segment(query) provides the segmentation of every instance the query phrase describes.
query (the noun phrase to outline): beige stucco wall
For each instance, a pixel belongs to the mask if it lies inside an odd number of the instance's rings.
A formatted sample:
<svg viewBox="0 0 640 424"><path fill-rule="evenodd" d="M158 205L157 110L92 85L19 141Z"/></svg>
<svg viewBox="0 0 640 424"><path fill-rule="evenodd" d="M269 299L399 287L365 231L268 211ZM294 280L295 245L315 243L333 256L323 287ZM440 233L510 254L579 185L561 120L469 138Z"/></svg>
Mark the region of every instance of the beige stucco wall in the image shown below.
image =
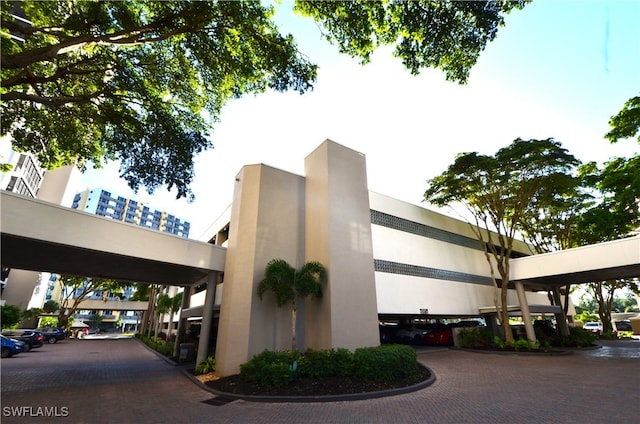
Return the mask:
<svg viewBox="0 0 640 424"><path fill-rule="evenodd" d="M2 294L2 299L5 305L16 305L22 310L28 309L30 301L35 289L40 283L40 273L32 271L17 269L13 269L12 268L6 281L6 286ZM46 282L44 285L44 289L46 292ZM39 305L36 307L40 307L43 305Z"/></svg>
<svg viewBox="0 0 640 424"><path fill-rule="evenodd" d="M427 309L431 315L477 315L479 308L493 305L496 288L491 284L482 284L412 276L380 272L375 273L379 314L418 314L423 309ZM489 266L482 251L427 237L378 225L372 225L374 259L389 261L483 277L490 277ZM476 237L469 223L414 205L373 192L369 192L371 209L414 222L474 239ZM526 296L529 304L550 304L545 293L526 292ZM513 305L519 304L515 290L508 290L508 304ZM522 241L515 241L515 247L523 253L529 249Z"/></svg>
<svg viewBox="0 0 640 424"><path fill-rule="evenodd" d="M221 375L238 374L240 365L262 350L291 350L291 309L287 307L277 308L273 294L267 293L261 301L257 294L257 287L263 276L266 265L270 260L279 258L298 268L304 263L304 178L296 175L263 165L250 165L243 168L237 177L231 216L231 221L220 316L216 357L217 372Z"/></svg>
<svg viewBox="0 0 640 424"><path fill-rule="evenodd" d="M41 200L61 205L67 207L71 207L75 193L76 188L81 174L79 170L74 166L69 165L53 170L46 171L44 175L42 184L38 192L37 198Z"/></svg>
<svg viewBox="0 0 640 424"><path fill-rule="evenodd" d="M306 231L305 248L307 261L320 261L328 270L328 282L321 302L308 302L306 328L307 346L315 348L344 348L353 349L365 346L374 346L379 344L376 297L369 203L367 184L366 163L364 155L333 142L327 140L305 159L306 193Z"/></svg>

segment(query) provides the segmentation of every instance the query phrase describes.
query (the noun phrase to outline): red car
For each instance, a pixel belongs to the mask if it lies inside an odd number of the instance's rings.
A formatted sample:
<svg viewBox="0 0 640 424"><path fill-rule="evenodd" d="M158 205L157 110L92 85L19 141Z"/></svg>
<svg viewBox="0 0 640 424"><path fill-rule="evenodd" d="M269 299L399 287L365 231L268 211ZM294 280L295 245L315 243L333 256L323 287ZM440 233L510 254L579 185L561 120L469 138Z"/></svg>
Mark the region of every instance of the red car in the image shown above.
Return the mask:
<svg viewBox="0 0 640 424"><path fill-rule="evenodd" d="M453 345L453 336L451 328L443 324L432 327L428 333L423 336L424 343L430 345L449 346Z"/></svg>

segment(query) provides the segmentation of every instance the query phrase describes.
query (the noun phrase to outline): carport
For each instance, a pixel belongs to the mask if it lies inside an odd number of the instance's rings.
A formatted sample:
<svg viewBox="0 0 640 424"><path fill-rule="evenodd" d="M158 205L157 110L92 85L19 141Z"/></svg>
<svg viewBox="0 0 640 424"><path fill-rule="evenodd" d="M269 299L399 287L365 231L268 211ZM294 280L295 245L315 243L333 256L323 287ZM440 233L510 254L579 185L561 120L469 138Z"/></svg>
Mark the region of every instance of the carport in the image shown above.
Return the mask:
<svg viewBox="0 0 640 424"><path fill-rule="evenodd" d="M536 339L531 319L531 313L541 313L545 310L556 315L556 319L561 334L568 335L569 331L566 315L561 298L561 286L567 293L571 285L599 281L636 278L640 277L640 235L633 237L560 251L514 259L510 263L510 288L516 288L519 305L508 306L510 313L522 315L529 341ZM553 305L527 305L525 290L551 292L553 299ZM485 310L489 313L496 313L496 306L490 306Z"/></svg>
<svg viewBox="0 0 640 424"><path fill-rule="evenodd" d="M81 276L112 279L137 283L148 283L190 287L206 283L207 291L203 311L203 337L198 353L198 359L204 359L207 353L209 329L213 315L213 307L218 276L224 269L227 248L152 230L67 208L55 204L2 191L0 195L1 207L0 229L2 246L1 257L2 267ZM185 290L183 309L189 308L189 290Z"/></svg>

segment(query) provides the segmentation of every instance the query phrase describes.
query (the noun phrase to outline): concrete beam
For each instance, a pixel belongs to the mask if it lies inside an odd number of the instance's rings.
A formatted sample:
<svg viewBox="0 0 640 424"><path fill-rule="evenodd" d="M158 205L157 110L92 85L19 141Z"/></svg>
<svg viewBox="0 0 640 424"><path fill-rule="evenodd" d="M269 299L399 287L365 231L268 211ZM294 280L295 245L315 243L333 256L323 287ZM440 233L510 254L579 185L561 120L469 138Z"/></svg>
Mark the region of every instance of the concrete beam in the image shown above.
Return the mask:
<svg viewBox="0 0 640 424"><path fill-rule="evenodd" d="M42 201L28 198L3 191L0 196L2 206L0 224L2 248L1 257L2 265L13 268L75 275L117 279L125 281L156 283L172 285L187 285L206 277L210 271L223 271L226 254L225 248L101 217Z"/></svg>

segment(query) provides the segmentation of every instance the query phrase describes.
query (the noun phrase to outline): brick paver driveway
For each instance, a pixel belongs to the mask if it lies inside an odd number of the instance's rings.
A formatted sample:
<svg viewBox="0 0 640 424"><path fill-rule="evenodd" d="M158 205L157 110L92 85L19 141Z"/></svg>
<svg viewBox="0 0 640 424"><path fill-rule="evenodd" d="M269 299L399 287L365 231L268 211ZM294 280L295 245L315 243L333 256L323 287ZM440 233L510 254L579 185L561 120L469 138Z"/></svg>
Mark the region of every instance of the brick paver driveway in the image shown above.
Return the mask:
<svg viewBox="0 0 640 424"><path fill-rule="evenodd" d="M274 423L581 423L639 423L640 387L640 341L624 342L620 346L577 352L572 355L543 357L470 353L443 349L419 349L419 360L436 372L437 380L432 386L414 393L385 398L347 402L315 403L258 403L238 401L216 406L203 402L216 397L183 375L180 370L156 356L136 340L69 340L1 361L2 423Z"/></svg>

